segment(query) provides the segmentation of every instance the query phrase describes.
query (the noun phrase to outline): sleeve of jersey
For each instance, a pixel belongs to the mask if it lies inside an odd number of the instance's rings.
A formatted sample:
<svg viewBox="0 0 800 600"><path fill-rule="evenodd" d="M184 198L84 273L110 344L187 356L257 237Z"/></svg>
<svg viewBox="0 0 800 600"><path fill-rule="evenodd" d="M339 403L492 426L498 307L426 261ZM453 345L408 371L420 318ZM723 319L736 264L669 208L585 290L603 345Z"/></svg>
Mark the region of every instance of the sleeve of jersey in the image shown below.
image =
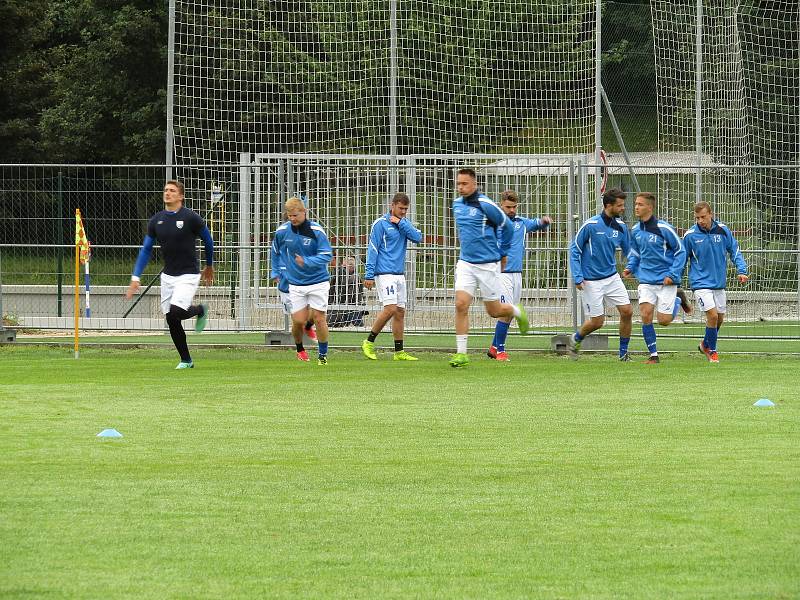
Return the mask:
<svg viewBox="0 0 800 600"><path fill-rule="evenodd" d="M728 244L728 251L732 261L735 265L737 269L737 273L743 275L747 275L748 271L747 266L740 249L737 241L730 230L726 229L729 241Z"/></svg>
<svg viewBox="0 0 800 600"><path fill-rule="evenodd" d="M540 231L546 230L549 226L549 224L543 222L541 219L542 218L530 219L525 218L524 221L525 227L527 232L531 232Z"/></svg>
<svg viewBox="0 0 800 600"><path fill-rule="evenodd" d="M403 232L407 239L414 243L418 243L422 241L423 236L421 231L417 229L405 218L402 218L399 223L399 227Z"/></svg>
<svg viewBox="0 0 800 600"><path fill-rule="evenodd" d="M133 276L139 278L150 260L155 239L148 234L145 237L133 270Z"/></svg>
<svg viewBox="0 0 800 600"><path fill-rule="evenodd" d="M627 258L630 253L631 249L631 244L630 231L627 226L623 225L623 233L622 238L620 242L620 246L623 253L623 256Z"/></svg>
<svg viewBox="0 0 800 600"><path fill-rule="evenodd" d="M670 277L675 284L679 284L685 267L687 254L685 248L676 232L670 228L668 228L669 234L667 238L674 254L673 261L670 272Z"/></svg>
<svg viewBox="0 0 800 600"><path fill-rule="evenodd" d="M500 245L500 252L502 257L508 256L511 249L513 238L513 234L514 232L510 221L505 217L503 223L499 226L501 236Z"/></svg>
<svg viewBox="0 0 800 600"><path fill-rule="evenodd" d="M634 233L632 231L630 238L630 250L628 254L626 269L633 274L637 274L640 261L640 255L638 249L637 240Z"/></svg>
<svg viewBox="0 0 800 600"><path fill-rule="evenodd" d="M276 234L273 239L270 256L271 268L271 278L275 279L281 277L282 263L278 243L278 235Z"/></svg>
<svg viewBox="0 0 800 600"><path fill-rule="evenodd" d="M371 229L368 244L365 269L365 280L374 280L374 276L378 253L378 247L380 243L380 227L379 222L376 222Z"/></svg>
<svg viewBox="0 0 800 600"><path fill-rule="evenodd" d="M582 271L582 253L585 243L587 227L583 227L575 238L570 246L570 268L574 283L577 285L583 282L584 278Z"/></svg>
<svg viewBox="0 0 800 600"><path fill-rule="evenodd" d="M310 256L304 258L305 264L312 266L319 266L326 265L331 262L333 256L332 252L332 248L326 234L321 229L315 228L314 230L317 241L317 254Z"/></svg>
<svg viewBox="0 0 800 600"><path fill-rule="evenodd" d="M208 227L203 223L200 235L204 245L205 259L207 266L213 266L214 262L214 243Z"/></svg>

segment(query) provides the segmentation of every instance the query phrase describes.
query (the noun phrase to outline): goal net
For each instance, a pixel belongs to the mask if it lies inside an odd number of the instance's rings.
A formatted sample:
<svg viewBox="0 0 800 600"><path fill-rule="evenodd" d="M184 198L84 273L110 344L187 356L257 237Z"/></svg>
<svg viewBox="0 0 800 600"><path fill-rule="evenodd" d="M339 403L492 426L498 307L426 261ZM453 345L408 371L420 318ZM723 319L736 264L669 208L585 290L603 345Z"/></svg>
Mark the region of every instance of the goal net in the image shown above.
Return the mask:
<svg viewBox="0 0 800 600"><path fill-rule="evenodd" d="M652 0L658 98L659 151L684 153L685 164L661 176L658 181L659 213L677 225L692 223L694 202L707 199L716 209L717 219L727 224L736 235L750 265L752 280L746 287L728 286L734 312L743 321L799 319L798 309L798 228L800 136L800 5L792 0L763 3L755 0L704 1L700 12L696 0Z"/></svg>
<svg viewBox="0 0 800 600"><path fill-rule="evenodd" d="M456 248L449 213L456 167L477 166L482 182L495 197L507 186L521 185L521 215L552 214L558 221L553 229L562 233L531 238L526 288L558 285L562 297L566 289L567 167L571 156L592 157L595 145L595 0L486 0L359 0L267 2L263 1L177 0L175 18L173 122L175 171L188 181L188 194L208 203L214 186L228 189L222 202L214 207L215 226L232 246L250 239L253 249L222 249L223 275L235 289L242 277L252 280L255 304L274 308L279 304L268 281L267 244L289 194L307 194L312 217L321 220L332 240L338 265L345 256L354 255L362 272L369 228L395 191L412 191L412 211L426 238L409 267L421 299L437 299L429 320L415 322L421 329L452 328L452 274ZM190 165L235 164L247 152L258 164L247 184L255 203L246 209L237 203L242 191L234 170ZM523 178L525 158L512 167L501 160L510 155L537 156ZM561 304L561 324L569 324L569 311ZM239 235L245 212L247 235Z"/></svg>

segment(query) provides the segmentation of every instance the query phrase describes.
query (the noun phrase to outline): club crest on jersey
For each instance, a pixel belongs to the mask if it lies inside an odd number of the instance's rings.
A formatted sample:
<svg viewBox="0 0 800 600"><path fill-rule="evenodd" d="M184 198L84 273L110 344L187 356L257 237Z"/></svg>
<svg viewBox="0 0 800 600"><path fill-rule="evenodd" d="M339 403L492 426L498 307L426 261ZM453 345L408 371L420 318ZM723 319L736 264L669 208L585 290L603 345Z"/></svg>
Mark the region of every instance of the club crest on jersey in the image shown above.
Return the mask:
<svg viewBox="0 0 800 600"><path fill-rule="evenodd" d="M182 229L184 224L184 221L176 221L176 225L178 229Z"/></svg>
<svg viewBox="0 0 800 600"><path fill-rule="evenodd" d="M476 208L470 208L469 213L470 216L475 216L477 213L478 209Z"/></svg>

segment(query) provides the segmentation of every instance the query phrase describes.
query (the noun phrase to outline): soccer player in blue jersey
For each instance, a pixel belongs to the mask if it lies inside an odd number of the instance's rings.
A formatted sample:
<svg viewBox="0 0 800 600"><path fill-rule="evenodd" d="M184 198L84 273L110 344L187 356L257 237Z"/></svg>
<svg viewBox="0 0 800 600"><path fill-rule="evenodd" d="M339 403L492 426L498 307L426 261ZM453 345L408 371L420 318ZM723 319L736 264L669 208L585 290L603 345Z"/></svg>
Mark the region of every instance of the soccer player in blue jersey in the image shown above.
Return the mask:
<svg viewBox="0 0 800 600"><path fill-rule="evenodd" d="M570 247L570 268L574 283L582 295L582 302L587 318L570 339L570 349L573 354L579 352L582 339L603 326L605 318L604 301L615 305L620 315L619 336L619 357L621 361L630 361L628 350L632 326L632 308L627 291L617 270L616 252L618 248L626 258L631 248L628 228L620 217L624 214L626 195L621 189L613 188L602 195L603 211L585 222L578 231Z"/></svg>
<svg viewBox="0 0 800 600"><path fill-rule="evenodd" d="M273 240L271 254L271 263L285 266L285 272L289 285L289 298L291 306L292 326L292 334L296 345L297 359L308 363L309 358L302 341L304 327L310 318L315 324L318 343L318 365L327 365L328 343L328 329L326 317L330 284L328 265L333 258L332 249L323 228L317 223L307 219L306 208L300 198L290 198L285 205L288 221L277 228Z"/></svg>
<svg viewBox="0 0 800 600"><path fill-rule="evenodd" d="M660 325L665 326L669 325L682 307L690 313L688 302L682 290L678 293L678 287L686 260L686 252L680 238L672 226L654 215L656 198L651 192L640 192L635 196L634 211L639 220L631 229L631 248L623 277L629 278L633 276L639 279L638 291L639 309L642 322L643 337L650 353L647 364L655 364L659 362L655 330L653 323L654 315Z"/></svg>
<svg viewBox="0 0 800 600"><path fill-rule="evenodd" d="M368 289L376 288L378 298L383 306L372 327L368 338L362 342L362 351L368 359L377 360L374 342L388 321L392 319L392 331L394 339L394 361L414 361L419 360L405 351L403 346L405 310L407 299L407 288L405 274L405 260L408 241L419 243L423 237L422 233L412 225L406 216L410 205L410 198L405 193L396 193L392 199L389 212L376 220L371 227L368 246L364 282L364 286Z"/></svg>
<svg viewBox="0 0 800 600"><path fill-rule="evenodd" d="M284 314L291 317L292 312L289 291L289 282L285 272L287 268L278 261L271 264L271 276L277 285L278 290ZM304 333L312 340L316 341L317 338L313 320L308 320L304 327Z"/></svg>
<svg viewBox="0 0 800 600"><path fill-rule="evenodd" d="M499 277L506 263L513 236L511 223L500 208L490 199L479 191L475 171L470 168L462 168L457 172L456 187L460 196L454 200L452 208L460 244L460 251L455 273L455 324L457 349L449 363L452 367L463 367L468 364L467 345L469 326L469 309L477 288L480 288L486 312L493 318L513 317L517 319L520 332L524 334L528 329L528 320L523 307L499 301L504 291Z"/></svg>
<svg viewBox="0 0 800 600"><path fill-rule="evenodd" d="M695 224L685 233L683 238L687 253L689 287L694 291L696 302L707 318L705 336L698 347L706 356L711 363L718 363L717 340L726 310L726 277L728 256L736 268L738 283L743 284L748 281L748 270L737 241L728 227L714 219L713 210L708 202L701 201L694 206Z"/></svg>
<svg viewBox="0 0 800 600"><path fill-rule="evenodd" d="M503 292L500 298L501 303L519 304L521 300L522 286L522 270L527 233L546 230L553 220L548 216L533 219L517 216L517 208L519 201L519 195L514 190L505 190L500 197L500 207L510 221L513 235L506 264L500 276ZM513 318L509 316L498 319L493 340L487 354L491 358L502 362L510 360L505 346L510 323Z"/></svg>
<svg viewBox="0 0 800 600"><path fill-rule="evenodd" d="M130 284L125 295L130 300L140 287L140 277L150 259L154 243L158 241L164 260L164 268L160 276L161 307L166 319L173 342L180 356L180 362L175 369L185 369L194 367L181 321L197 316L195 330L200 333L205 327L208 319L208 308L205 304L191 305L201 277L195 250L195 242L198 237L204 242L206 265L202 272L202 280L209 286L213 280L213 242L210 232L201 216L183 205L185 190L182 181L170 180L164 185L163 198L165 209L155 214L148 223L147 232L132 273Z"/></svg>

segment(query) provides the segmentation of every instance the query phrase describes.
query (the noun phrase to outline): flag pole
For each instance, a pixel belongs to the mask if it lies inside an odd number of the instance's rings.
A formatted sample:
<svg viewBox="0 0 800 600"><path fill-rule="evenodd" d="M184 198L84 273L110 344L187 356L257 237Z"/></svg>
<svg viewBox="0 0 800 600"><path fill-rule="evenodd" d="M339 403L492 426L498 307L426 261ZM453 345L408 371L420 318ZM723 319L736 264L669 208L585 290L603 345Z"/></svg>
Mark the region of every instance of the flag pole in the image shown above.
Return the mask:
<svg viewBox="0 0 800 600"><path fill-rule="evenodd" d="M80 308L79 285L80 259L79 257L80 251L78 240L76 235L75 252L74 288L74 358L79 359L79 320ZM76 221L81 218L79 209L76 209Z"/></svg>

